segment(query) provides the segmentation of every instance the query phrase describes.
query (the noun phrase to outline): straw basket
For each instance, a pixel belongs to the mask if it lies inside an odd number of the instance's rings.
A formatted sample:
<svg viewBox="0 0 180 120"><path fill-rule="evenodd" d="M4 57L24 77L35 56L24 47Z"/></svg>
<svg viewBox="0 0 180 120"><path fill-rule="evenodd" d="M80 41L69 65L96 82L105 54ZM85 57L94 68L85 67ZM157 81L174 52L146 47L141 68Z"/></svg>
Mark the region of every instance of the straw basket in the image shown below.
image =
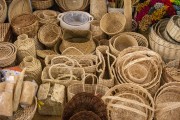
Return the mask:
<svg viewBox="0 0 180 120"><path fill-rule="evenodd" d="M93 74L86 74L86 75L83 79L83 83L77 84L73 84L69 86L68 85L67 91L68 101L70 101L73 97L75 95L79 93L84 92L91 93L95 95L101 96L101 97L105 95L105 94L109 89L109 88L103 85L99 84L99 82L97 76ZM89 82L92 84L87 84L87 82ZM97 84L94 83L97 82Z"/></svg>
<svg viewBox="0 0 180 120"><path fill-rule="evenodd" d="M26 68L26 70L25 74L27 74L27 77L24 79L29 80L35 80L38 84L39 86L41 83L41 78L40 80L41 76L42 69L41 62L39 60L31 56L28 56L24 58L22 62L21 62L19 66L22 68Z"/></svg>
<svg viewBox="0 0 180 120"><path fill-rule="evenodd" d="M148 94L147 90L135 84L132 84L128 83L130 84L125 84L117 85L112 88L107 92L103 98L102 98L105 103L107 106L108 116L108 120L149 120L153 120L154 114L154 103L153 99L149 93Z"/></svg>
<svg viewBox="0 0 180 120"><path fill-rule="evenodd" d="M179 60L175 60L173 61L172 61L166 64L166 65L163 70L163 78L164 82L180 82L180 71L179 73L180 67L180 61Z"/></svg>
<svg viewBox="0 0 180 120"><path fill-rule="evenodd" d="M10 27L10 23L0 23L0 32L1 30L0 35L0 42L9 42L11 40L12 34L11 36L12 32Z"/></svg>
<svg viewBox="0 0 180 120"><path fill-rule="evenodd" d="M43 44L48 47L52 47L56 44L59 39L60 41L60 39L62 35L61 29L58 25L52 24L48 24L44 25L39 29L38 34L39 41Z"/></svg>
<svg viewBox="0 0 180 120"><path fill-rule="evenodd" d="M62 53L62 55L84 55L80 50L75 47L69 47L65 49Z"/></svg>
<svg viewBox="0 0 180 120"><path fill-rule="evenodd" d="M107 114L106 107L102 100L98 97L93 95L94 94L83 92L81 93L79 93L74 96L65 106L62 117L62 120L68 120L74 115L77 113L81 112L82 111L89 111L93 112L100 117L101 120L107 120Z"/></svg>
<svg viewBox="0 0 180 120"><path fill-rule="evenodd" d="M7 13L7 5L5 0L1 0L0 3L0 23L4 23L5 19L6 21Z"/></svg>
<svg viewBox="0 0 180 120"><path fill-rule="evenodd" d="M125 26L126 22L126 19L124 15L120 13L108 13L104 15L100 21L100 27L102 30L102 31L111 36L112 36L124 31Z"/></svg>
<svg viewBox="0 0 180 120"><path fill-rule="evenodd" d="M47 9L53 6L54 5L54 1L52 0L32 0L32 5L34 9L41 9L39 10Z"/></svg>
<svg viewBox="0 0 180 120"><path fill-rule="evenodd" d="M16 45L18 50L17 53L18 62L20 63L26 56L31 56L36 57L36 51L34 39L28 38L29 37L25 34L21 34L23 35L19 35L17 38L17 39L14 44Z"/></svg>
<svg viewBox="0 0 180 120"><path fill-rule="evenodd" d="M77 113L72 116L69 120L101 120L99 116L94 113L90 111L84 111Z"/></svg>
<svg viewBox="0 0 180 120"><path fill-rule="evenodd" d="M54 51L50 50L37 50L36 53L37 51L37 56L42 57L40 58L44 58L49 55L55 55L56 53Z"/></svg>
<svg viewBox="0 0 180 120"><path fill-rule="evenodd" d="M116 62L115 68L116 76L120 83L134 83L139 85L143 87L149 91L152 95L152 97L160 86L160 82L162 70L162 62L163 62L160 56L156 53L152 51L147 49L147 50L136 47L131 47L133 48L128 48L123 51L119 55Z"/></svg>
<svg viewBox="0 0 180 120"><path fill-rule="evenodd" d="M17 35L26 34L30 37L32 37L36 36L37 33L39 28L39 24L38 20L36 16L32 14L22 14L18 16L13 18L11 22L11 27L12 25L13 30Z"/></svg>
<svg viewBox="0 0 180 120"><path fill-rule="evenodd" d="M6 67L14 63L16 59L17 48L16 47L14 44L7 42L0 42L0 67Z"/></svg>
<svg viewBox="0 0 180 120"><path fill-rule="evenodd" d="M155 120L171 120L169 119L179 120L180 118L179 114L180 110L180 90L179 92L180 83L178 82L171 82L173 83L168 83L164 85L158 90L154 99L156 107L155 116Z"/></svg>

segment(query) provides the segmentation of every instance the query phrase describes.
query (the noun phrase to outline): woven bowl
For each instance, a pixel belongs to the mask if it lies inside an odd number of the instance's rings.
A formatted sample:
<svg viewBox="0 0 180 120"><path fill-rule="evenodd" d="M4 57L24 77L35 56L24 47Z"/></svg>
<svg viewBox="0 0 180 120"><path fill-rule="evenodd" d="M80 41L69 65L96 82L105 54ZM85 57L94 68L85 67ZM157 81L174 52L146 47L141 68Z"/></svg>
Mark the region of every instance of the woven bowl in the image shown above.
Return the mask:
<svg viewBox="0 0 180 120"><path fill-rule="evenodd" d="M54 4L54 0L32 0L32 5L34 9L43 10L43 9L47 9L53 6Z"/></svg>
<svg viewBox="0 0 180 120"><path fill-rule="evenodd" d="M119 33L124 31L125 26L126 22L126 19L124 15L120 13L108 13L104 15L100 21L100 27L102 30L102 31L111 36Z"/></svg>
<svg viewBox="0 0 180 120"><path fill-rule="evenodd" d="M38 34L39 41L43 44L48 47L52 47L56 44L59 39L60 41L60 39L62 35L61 29L58 25L52 24L46 24L44 25L39 29Z"/></svg>

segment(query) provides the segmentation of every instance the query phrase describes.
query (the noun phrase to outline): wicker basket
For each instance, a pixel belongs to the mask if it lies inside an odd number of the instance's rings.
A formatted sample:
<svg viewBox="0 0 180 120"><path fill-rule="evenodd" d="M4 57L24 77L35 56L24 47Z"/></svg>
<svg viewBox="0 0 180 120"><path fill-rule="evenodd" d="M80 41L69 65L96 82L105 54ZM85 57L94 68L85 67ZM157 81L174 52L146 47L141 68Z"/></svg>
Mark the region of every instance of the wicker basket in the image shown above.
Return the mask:
<svg viewBox="0 0 180 120"><path fill-rule="evenodd" d="M99 84L99 82L97 76L93 74L86 74L86 75L83 79L83 83L77 84L73 84L69 86L68 85L67 91L68 101L70 101L73 97L75 95L79 93L84 92L91 93L95 95L101 96L101 97L105 95L105 94L109 89L109 88L103 85ZM92 84L87 84L86 82L90 82ZM97 82L97 84L94 83Z"/></svg>
<svg viewBox="0 0 180 120"><path fill-rule="evenodd" d="M86 111L91 111L93 112L100 117L101 120L107 120L107 114L106 107L102 100L98 97L93 95L94 94L88 93L82 92L84 93L79 93L74 96L65 106L62 117L62 120L68 120L74 115L77 113L78 113L85 110Z"/></svg>
<svg viewBox="0 0 180 120"><path fill-rule="evenodd" d="M100 27L102 30L102 31L111 36L112 36L124 31L126 22L126 19L124 15L120 13L108 13L104 15L100 21Z"/></svg>
<svg viewBox="0 0 180 120"><path fill-rule="evenodd" d="M39 24L38 20L36 16L32 14L22 14L18 16L13 18L11 22L11 27L12 25L13 30L17 35L26 34L30 37L32 37L36 36L39 28Z"/></svg>
<svg viewBox="0 0 180 120"><path fill-rule="evenodd" d="M28 56L24 58L22 62L21 62L19 66L22 68L27 68L25 74L26 72L27 76L25 79L28 80L35 80L38 84L39 85L42 83L41 78L42 69L41 62L37 59L31 56Z"/></svg>
<svg viewBox="0 0 180 120"><path fill-rule="evenodd" d="M79 112L72 116L69 120L101 120L99 116L94 113L90 111L83 111Z"/></svg>
<svg viewBox="0 0 180 120"><path fill-rule="evenodd" d="M17 53L18 63L22 62L23 59L27 56L31 56L36 57L36 51L34 39L28 38L29 37L25 34L21 34L23 35L19 35L17 38L17 39L14 44L15 44L18 50Z"/></svg>
<svg viewBox="0 0 180 120"><path fill-rule="evenodd" d="M8 19L10 23L12 20L12 19L16 18L16 17L21 15L24 14L28 14L32 13L31 1L29 0L14 0L10 3L8 11Z"/></svg>
<svg viewBox="0 0 180 120"><path fill-rule="evenodd" d="M15 62L16 58L17 49L15 45L11 43L7 42L0 42L0 67L7 67L11 65Z"/></svg>
<svg viewBox="0 0 180 120"><path fill-rule="evenodd" d="M169 119L179 120L180 118L179 114L180 110L180 90L179 92L180 83L178 82L171 82L173 83L168 83L164 85L158 90L154 99L156 107L155 115L155 119L158 120L171 120Z"/></svg>
<svg viewBox="0 0 180 120"><path fill-rule="evenodd" d="M0 3L0 23L4 23L5 19L6 21L7 13L7 5L5 0L1 0Z"/></svg>
<svg viewBox="0 0 180 120"><path fill-rule="evenodd" d="M112 88L107 92L103 98L102 98L107 105L108 116L108 120L117 120L121 119L126 120L153 120L154 114L154 103L153 99L149 93L148 94L147 90L137 85L133 84L120 84L122 85L117 85Z"/></svg>
<svg viewBox="0 0 180 120"><path fill-rule="evenodd" d="M0 35L0 42L10 42L11 41L12 33L10 23L0 23L0 32L1 30Z"/></svg>
<svg viewBox="0 0 180 120"><path fill-rule="evenodd" d="M34 9L41 9L39 10L47 9L53 6L54 5L54 1L52 0L32 0L32 5Z"/></svg>
<svg viewBox="0 0 180 120"><path fill-rule="evenodd" d="M48 47L53 47L57 42L57 41L61 39L62 34L61 29L58 25L52 24L47 24L45 25L44 25L39 29L38 34L39 41L43 44Z"/></svg>

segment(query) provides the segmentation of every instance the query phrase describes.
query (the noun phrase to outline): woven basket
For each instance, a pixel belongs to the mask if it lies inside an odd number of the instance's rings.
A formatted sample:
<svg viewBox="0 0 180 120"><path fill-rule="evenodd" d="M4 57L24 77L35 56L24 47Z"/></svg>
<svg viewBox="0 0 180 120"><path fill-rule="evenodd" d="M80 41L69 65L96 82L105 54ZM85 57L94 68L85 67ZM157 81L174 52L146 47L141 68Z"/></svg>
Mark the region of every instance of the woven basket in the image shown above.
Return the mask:
<svg viewBox="0 0 180 120"><path fill-rule="evenodd" d="M166 83L171 82L179 82L180 80L180 72L179 74L180 66L180 61L179 60L175 60L173 61L172 61L166 64L166 65L163 70L163 78L164 82L168 82Z"/></svg>
<svg viewBox="0 0 180 120"><path fill-rule="evenodd" d="M12 19L16 18L16 17L21 15L24 14L28 14L32 13L31 1L29 0L14 0L10 3L8 11L8 19L10 23L12 20Z"/></svg>
<svg viewBox="0 0 180 120"><path fill-rule="evenodd" d="M53 6L54 5L54 1L52 0L32 0L32 5L34 9L39 9L37 10L41 9L39 10L47 9Z"/></svg>
<svg viewBox="0 0 180 120"><path fill-rule="evenodd" d="M92 33L90 31L84 30L64 30L62 45L61 43L60 47L60 51L63 52L66 48L70 47L74 47L78 49L83 53L85 54L89 54L93 52L95 49L95 44L93 40L92 39Z"/></svg>
<svg viewBox="0 0 180 120"><path fill-rule="evenodd" d="M84 93L79 93L74 96L65 106L62 117L62 120L68 120L74 115L77 113L81 112L82 111L91 111L93 112L100 117L101 120L107 120L107 114L106 107L102 100L98 97L93 95L94 94L88 93L82 92Z"/></svg>
<svg viewBox="0 0 180 120"><path fill-rule="evenodd" d="M41 62L39 60L31 56L28 56L24 58L22 62L21 62L19 66L22 68L26 68L26 72L25 72L27 75L28 76L24 79L29 80L35 80L38 84L39 86L42 82L40 78L41 78L41 75L42 69Z"/></svg>
<svg viewBox="0 0 180 120"><path fill-rule="evenodd" d="M108 87L113 87L114 85L114 73L113 75L114 70L114 66L116 59L116 57L109 53L109 47L107 46L98 46L96 49L96 55L98 56L97 71L99 75L99 84L100 84L104 85Z"/></svg>
<svg viewBox="0 0 180 120"><path fill-rule="evenodd" d="M100 27L102 30L102 31L111 36L112 36L124 31L125 26L126 22L126 19L124 15L120 13L108 13L104 15L100 21Z"/></svg>
<svg viewBox="0 0 180 120"><path fill-rule="evenodd" d="M62 55L84 55L80 50L75 47L69 47L65 49L62 53Z"/></svg>
<svg viewBox="0 0 180 120"><path fill-rule="evenodd" d="M180 17L177 15L173 16L172 16L168 23L166 28L168 33L169 33L169 34L175 41L180 42L180 33L179 35L180 28L177 23L176 21L179 19L180 19Z"/></svg>
<svg viewBox="0 0 180 120"><path fill-rule="evenodd" d="M180 90L179 92L180 83L178 82L171 82L173 83L168 83L164 85L158 90L154 99L156 107L155 115L155 119L158 120L171 120L169 119L179 120L180 118L179 114L180 110Z"/></svg>
<svg viewBox="0 0 180 120"><path fill-rule="evenodd" d="M49 55L55 55L56 53L54 51L50 50L37 50L36 53L37 51L37 56L42 57L40 58L44 58Z"/></svg>
<svg viewBox="0 0 180 120"><path fill-rule="evenodd" d="M43 44L48 47L52 47L56 44L59 39L60 41L60 39L62 35L61 29L58 25L52 24L47 24L43 26L39 29L38 34L39 41Z"/></svg>
<svg viewBox="0 0 180 120"><path fill-rule="evenodd" d="M23 59L27 56L31 56L36 57L36 51L34 39L28 38L29 37L25 34L21 34L23 35L19 35L17 38L17 39L14 44L16 45L17 49L18 49L17 54L18 61L19 63L22 62Z"/></svg>
<svg viewBox="0 0 180 120"><path fill-rule="evenodd" d="M108 116L108 120L122 119L127 120L125 119L132 120L152 120L154 116L154 103L153 99L149 93L148 94L147 90L137 85L133 84L120 84L122 85L117 85L112 88L107 92L103 98L102 98L107 105Z"/></svg>
<svg viewBox="0 0 180 120"><path fill-rule="evenodd" d="M12 25L13 30L17 35L26 34L30 37L32 37L36 36L39 28L39 24L38 20L36 16L32 14L22 14L18 16L13 18L11 22L11 27Z"/></svg>
<svg viewBox="0 0 180 120"><path fill-rule="evenodd" d="M109 88L103 85L99 84L99 82L97 76L93 74L86 74L86 75L83 79L83 83L77 84L73 84L69 86L68 86L67 90L67 94L68 100L69 102L73 97L73 96L79 93L84 92L91 93L95 95L101 96L101 97L105 95L105 94L109 89ZM86 82L90 82L92 84L87 84ZM97 84L94 83L97 82Z"/></svg>
<svg viewBox="0 0 180 120"><path fill-rule="evenodd" d="M7 42L0 42L0 67L6 67L11 65L15 62L16 58L17 49L15 45L11 43Z"/></svg>
<svg viewBox="0 0 180 120"><path fill-rule="evenodd" d="M72 116L69 120L101 120L99 116L94 113L90 111L83 111L79 112Z"/></svg>
<svg viewBox="0 0 180 120"><path fill-rule="evenodd" d="M5 19L6 21L7 13L7 5L5 0L1 0L0 3L0 23L4 23Z"/></svg>
<svg viewBox="0 0 180 120"><path fill-rule="evenodd" d="M0 23L0 32L1 30L0 35L0 42L7 42L11 41L12 33L10 26L11 28L10 23Z"/></svg>
<svg viewBox="0 0 180 120"><path fill-rule="evenodd" d="M160 86L160 81L162 70L162 60L160 56L156 53L150 50L140 50L140 47L138 51L135 49L139 47L134 47L126 49L119 54L115 67L116 76L120 83L134 83L139 85L143 87L149 91L152 95L152 97ZM136 69L137 65L139 69ZM132 48L135 50L133 52Z"/></svg>

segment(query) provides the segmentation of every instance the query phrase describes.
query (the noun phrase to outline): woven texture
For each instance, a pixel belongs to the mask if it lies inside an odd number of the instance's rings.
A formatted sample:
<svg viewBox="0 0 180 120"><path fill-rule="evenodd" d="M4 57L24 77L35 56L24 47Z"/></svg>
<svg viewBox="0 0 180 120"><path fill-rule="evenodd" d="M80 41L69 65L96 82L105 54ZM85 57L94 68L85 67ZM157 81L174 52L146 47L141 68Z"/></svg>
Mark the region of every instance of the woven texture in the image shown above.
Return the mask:
<svg viewBox="0 0 180 120"><path fill-rule="evenodd" d="M11 36L12 32L10 28L10 24L8 23L0 23L0 32L1 30L0 35L0 42L7 42L11 40Z"/></svg>
<svg viewBox="0 0 180 120"><path fill-rule="evenodd" d="M71 120L101 120L99 116L94 113L90 111L83 111L81 112L80 112L74 115L69 119Z"/></svg>
<svg viewBox="0 0 180 120"><path fill-rule="evenodd" d="M47 9L53 6L54 5L54 1L52 0L32 0L32 5L34 9L43 10L43 9Z"/></svg>
<svg viewBox="0 0 180 120"><path fill-rule="evenodd" d="M1 0L0 3L0 23L4 23L5 19L6 21L7 13L7 5L5 0Z"/></svg>

